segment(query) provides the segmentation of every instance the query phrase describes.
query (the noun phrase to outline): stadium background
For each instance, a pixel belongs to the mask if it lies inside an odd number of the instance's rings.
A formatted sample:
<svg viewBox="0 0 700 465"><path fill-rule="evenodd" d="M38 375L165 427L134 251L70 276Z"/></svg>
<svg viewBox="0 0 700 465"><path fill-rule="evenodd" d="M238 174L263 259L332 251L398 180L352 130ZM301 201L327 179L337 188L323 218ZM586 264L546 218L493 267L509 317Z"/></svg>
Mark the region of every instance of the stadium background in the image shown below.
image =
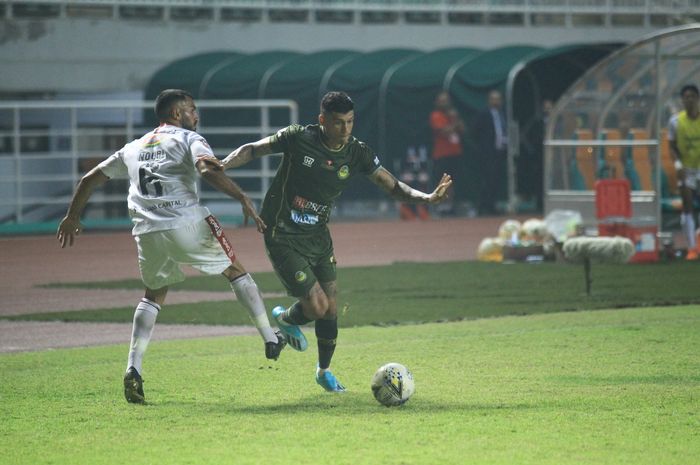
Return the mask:
<svg viewBox="0 0 700 465"><path fill-rule="evenodd" d="M300 2L257 3L241 8L228 1L69 2L47 1L6 2L0 6L0 57L3 61L0 97L4 101L39 104L68 101L151 100L161 87L184 87L201 99L292 99L298 106L299 122L315 121L318 96L326 89L338 88L349 91L357 103L358 121L354 134L377 149L391 170L410 146L430 145L427 118L435 93L447 85L467 123L485 104L486 93L494 87L503 91L510 71L520 64L529 68L515 87L516 115L523 126L533 117L542 98L556 98L588 68L614 50L662 27L688 23L700 10L690 3L592 1L588 2L482 1L463 3L355 2L333 3ZM73 189L76 171L59 183L52 181L75 164L50 164L50 170L37 182L28 185L37 205L25 204L19 209L31 214L26 228L12 229L18 222L15 205L4 204L0 217L4 234L20 232L33 234L53 231ZM56 281L55 277L42 276L42 269L64 270L67 263L48 261L59 256L44 249L54 245L52 236L21 238L17 250L45 250L37 255L18 256L3 252L3 294L21 301L40 294L31 286ZM19 168L12 156L26 147L36 162L23 165L20 177L54 156L51 122L31 125L19 136L8 131L12 112L1 115L0 159L3 197L13 199L18 181L12 174ZM471 259L479 239L494 233L500 218L413 225L408 243L390 240L382 244L401 244L407 252L394 251L386 260L400 260L420 249L422 227L433 228L436 235L444 226L446 252L429 254L419 260ZM376 207L380 192L359 182L343 197L345 202L361 201L356 209L338 209L352 220L398 217L392 202ZM118 147L122 137L97 137L79 156L101 157ZM101 259L89 267L90 256L79 259L87 275L60 276L69 280L83 280L103 269ZM107 203L89 210L88 216L104 220L112 217ZM250 115L245 112L223 115L223 123L245 124ZM289 115L271 111L270 127L286 124ZM128 221L95 223L100 228L128 229ZM240 140L231 135L209 140L234 147ZM361 223L368 228L360 237L375 234L379 223ZM129 236L97 236L108 244ZM14 250L12 236L2 241L3 249ZM142 113L143 128L152 123L150 112ZM41 259L39 268L25 269L21 265ZM470 180L478 177L478 167L470 164ZM398 235L402 229L397 222L387 229ZM75 295L71 305L80 306L85 298ZM53 200L52 208L39 208L46 199ZM472 183L466 183L466 195L473 197ZM211 118L221 117L222 111L212 111ZM119 269L134 275L133 266ZM472 155L467 139L467 164ZM256 180L242 179L245 188ZM379 257L380 243L371 252ZM95 121L105 118L94 110ZM17 280L34 284L20 287ZM109 245L90 248L92 252Z"/></svg>
<svg viewBox="0 0 700 465"><path fill-rule="evenodd" d="M410 148L430 150L431 139L427 121L434 95L443 87L449 90L469 127L476 112L484 107L488 90L495 88L505 92L510 71L519 66L526 67L515 82L510 103L524 138L544 98L555 99L593 64L616 49L660 28L691 22L699 9L691 2L593 0L540 2L536 0L449 2L445 0L426 2L321 2L307 1L251 2L182 0L181 1L27 1L0 4L2 77L0 96L4 101L39 102L107 100L150 101L162 87L184 87L201 99L291 99L299 106L298 121L315 121L319 94L328 89L343 88L358 102L355 135L370 144L394 172ZM62 126L71 116L40 109L31 116L18 116L10 110L0 112L0 171L5 172L0 187L5 202L0 206L1 224L54 222L60 215L79 174L135 134L114 134L108 112L94 111L78 122L97 132L98 123L107 127L102 135L83 142L80 136L62 134ZM465 148L468 178L459 186L464 197L473 205L479 170L475 163L472 137L467 133ZM360 201L352 208L340 208L336 215L396 217L396 208L384 201L378 209ZM378 201L382 193L360 181L345 194L341 206L359 200ZM99 219L125 216L114 204L124 188L123 184L110 192L112 202L91 209L87 215ZM254 137L250 135L206 135L215 147L229 148ZM209 117L203 110L203 122L228 124L246 121L251 115L243 111ZM270 129L290 123L287 114L271 111ZM243 186L259 195L262 190L258 179L242 179ZM60 151L70 149L79 160L58 159ZM138 129L146 129L153 122L147 109ZM50 164L50 170L34 180L31 175ZM13 133L16 120L23 124L21 135ZM20 149L25 160L13 156ZM5 233L19 230L5 227Z"/></svg>

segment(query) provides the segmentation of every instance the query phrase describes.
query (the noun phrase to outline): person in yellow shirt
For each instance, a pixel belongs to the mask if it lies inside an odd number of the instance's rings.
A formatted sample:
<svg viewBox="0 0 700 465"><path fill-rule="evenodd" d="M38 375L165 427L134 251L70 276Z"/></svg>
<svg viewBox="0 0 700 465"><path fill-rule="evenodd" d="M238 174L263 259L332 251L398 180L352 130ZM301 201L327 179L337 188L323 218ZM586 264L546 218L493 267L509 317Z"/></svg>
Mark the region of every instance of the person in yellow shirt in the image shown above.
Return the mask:
<svg viewBox="0 0 700 465"><path fill-rule="evenodd" d="M700 257L696 237L696 226L694 206L694 198L697 193L700 180L700 93L696 85L689 84L682 87L680 94L684 110L673 116L669 124L669 141L671 152L674 157L682 200L681 224L687 240L688 252L686 258L690 260L696 260Z"/></svg>

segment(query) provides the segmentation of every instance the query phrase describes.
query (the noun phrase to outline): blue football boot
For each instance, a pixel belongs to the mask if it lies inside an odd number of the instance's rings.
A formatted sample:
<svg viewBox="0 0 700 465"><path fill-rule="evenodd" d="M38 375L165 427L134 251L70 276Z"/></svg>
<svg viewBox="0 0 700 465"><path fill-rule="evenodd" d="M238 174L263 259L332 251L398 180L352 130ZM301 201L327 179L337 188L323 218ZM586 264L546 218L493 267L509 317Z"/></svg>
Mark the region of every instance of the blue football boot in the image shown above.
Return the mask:
<svg viewBox="0 0 700 465"><path fill-rule="evenodd" d="M320 374L320 368L317 368L316 373L316 382L321 386L328 392L345 392L346 389L336 378L328 369L322 374Z"/></svg>
<svg viewBox="0 0 700 465"><path fill-rule="evenodd" d="M294 349L298 351L305 351L308 346L307 340L303 333L297 325L293 325L288 323L283 320L283 316L285 312L285 308L278 306L272 309L272 316L276 321L279 328L284 334L286 337L287 343Z"/></svg>

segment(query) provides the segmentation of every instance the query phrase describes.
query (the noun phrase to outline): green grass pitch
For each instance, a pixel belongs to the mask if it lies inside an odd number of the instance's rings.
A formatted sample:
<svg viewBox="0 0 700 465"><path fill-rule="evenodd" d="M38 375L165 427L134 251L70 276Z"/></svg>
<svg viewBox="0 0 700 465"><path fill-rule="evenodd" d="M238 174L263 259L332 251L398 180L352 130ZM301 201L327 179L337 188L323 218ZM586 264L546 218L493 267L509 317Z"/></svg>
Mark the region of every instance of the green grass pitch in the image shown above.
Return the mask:
<svg viewBox="0 0 700 465"><path fill-rule="evenodd" d="M488 272L469 279L477 289L455 291L449 299L419 278L422 272L446 270L439 265L421 266L405 264L386 269L381 282L374 278L381 269L343 270L344 296L352 306L345 316L359 315L341 331L333 369L350 391L342 395L325 393L314 383L315 338L309 331L310 350L302 354L286 349L277 363L264 361L260 337L248 336L151 343L144 364L146 406L126 404L120 386L128 347L116 346L0 355L0 416L0 447L3 464L315 464L320 463L355 464L690 464L700 455L700 308L695 305L556 312L550 296L542 298L545 313L480 319L467 311L440 313L441 306L463 308L456 303L463 292L484 293L479 304L520 314L538 311L537 290L512 277L507 287L495 283L516 267L483 267ZM401 408L383 408L373 398L368 385L375 369L389 360L404 363L415 373L416 395ZM401 313L387 299L388 318L362 316L359 294L387 286L389 294L408 285L405 280L413 280L412 299L420 301L403 321L465 320L439 323L368 326L400 319ZM600 304L631 290L608 288L601 276L615 277L615 269L594 268L594 296L587 301L582 294L583 278L577 267L534 267L532 273L558 273L577 301ZM659 284L659 272L654 292L680 300L689 298ZM632 274L640 270L691 270L690 267L629 267ZM436 308L439 318L423 318L419 308ZM530 312L512 306L519 292ZM448 266L444 278L454 283L454 269ZM363 279L353 280L348 274L357 272ZM565 303L560 310L578 310Z"/></svg>

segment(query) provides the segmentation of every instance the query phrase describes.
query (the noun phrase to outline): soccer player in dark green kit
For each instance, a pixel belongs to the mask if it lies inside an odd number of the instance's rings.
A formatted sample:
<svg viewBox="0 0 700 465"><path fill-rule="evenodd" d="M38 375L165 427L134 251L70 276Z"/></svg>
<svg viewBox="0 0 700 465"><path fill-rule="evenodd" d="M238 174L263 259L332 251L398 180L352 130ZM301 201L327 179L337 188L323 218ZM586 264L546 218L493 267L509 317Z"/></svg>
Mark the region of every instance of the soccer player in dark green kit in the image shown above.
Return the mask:
<svg viewBox="0 0 700 465"><path fill-rule="evenodd" d="M224 169L239 167L256 158L275 153L283 153L283 160L265 197L260 216L265 224L264 240L267 252L277 274L290 295L298 299L288 310L277 306L272 313L288 340L290 346L300 351L307 349L307 340L298 327L315 320L318 351L317 383L328 391L341 392L346 389L329 370L337 339L336 266L332 241L327 225L333 204L355 175L365 175L394 199L404 202L436 204L444 200L453 180L445 173L435 190L429 194L413 189L397 179L381 165L379 159L367 145L351 136L354 117L354 104L347 94L340 92L329 92L322 99L318 125L301 126L293 125L259 141L241 146L221 161Z"/></svg>

